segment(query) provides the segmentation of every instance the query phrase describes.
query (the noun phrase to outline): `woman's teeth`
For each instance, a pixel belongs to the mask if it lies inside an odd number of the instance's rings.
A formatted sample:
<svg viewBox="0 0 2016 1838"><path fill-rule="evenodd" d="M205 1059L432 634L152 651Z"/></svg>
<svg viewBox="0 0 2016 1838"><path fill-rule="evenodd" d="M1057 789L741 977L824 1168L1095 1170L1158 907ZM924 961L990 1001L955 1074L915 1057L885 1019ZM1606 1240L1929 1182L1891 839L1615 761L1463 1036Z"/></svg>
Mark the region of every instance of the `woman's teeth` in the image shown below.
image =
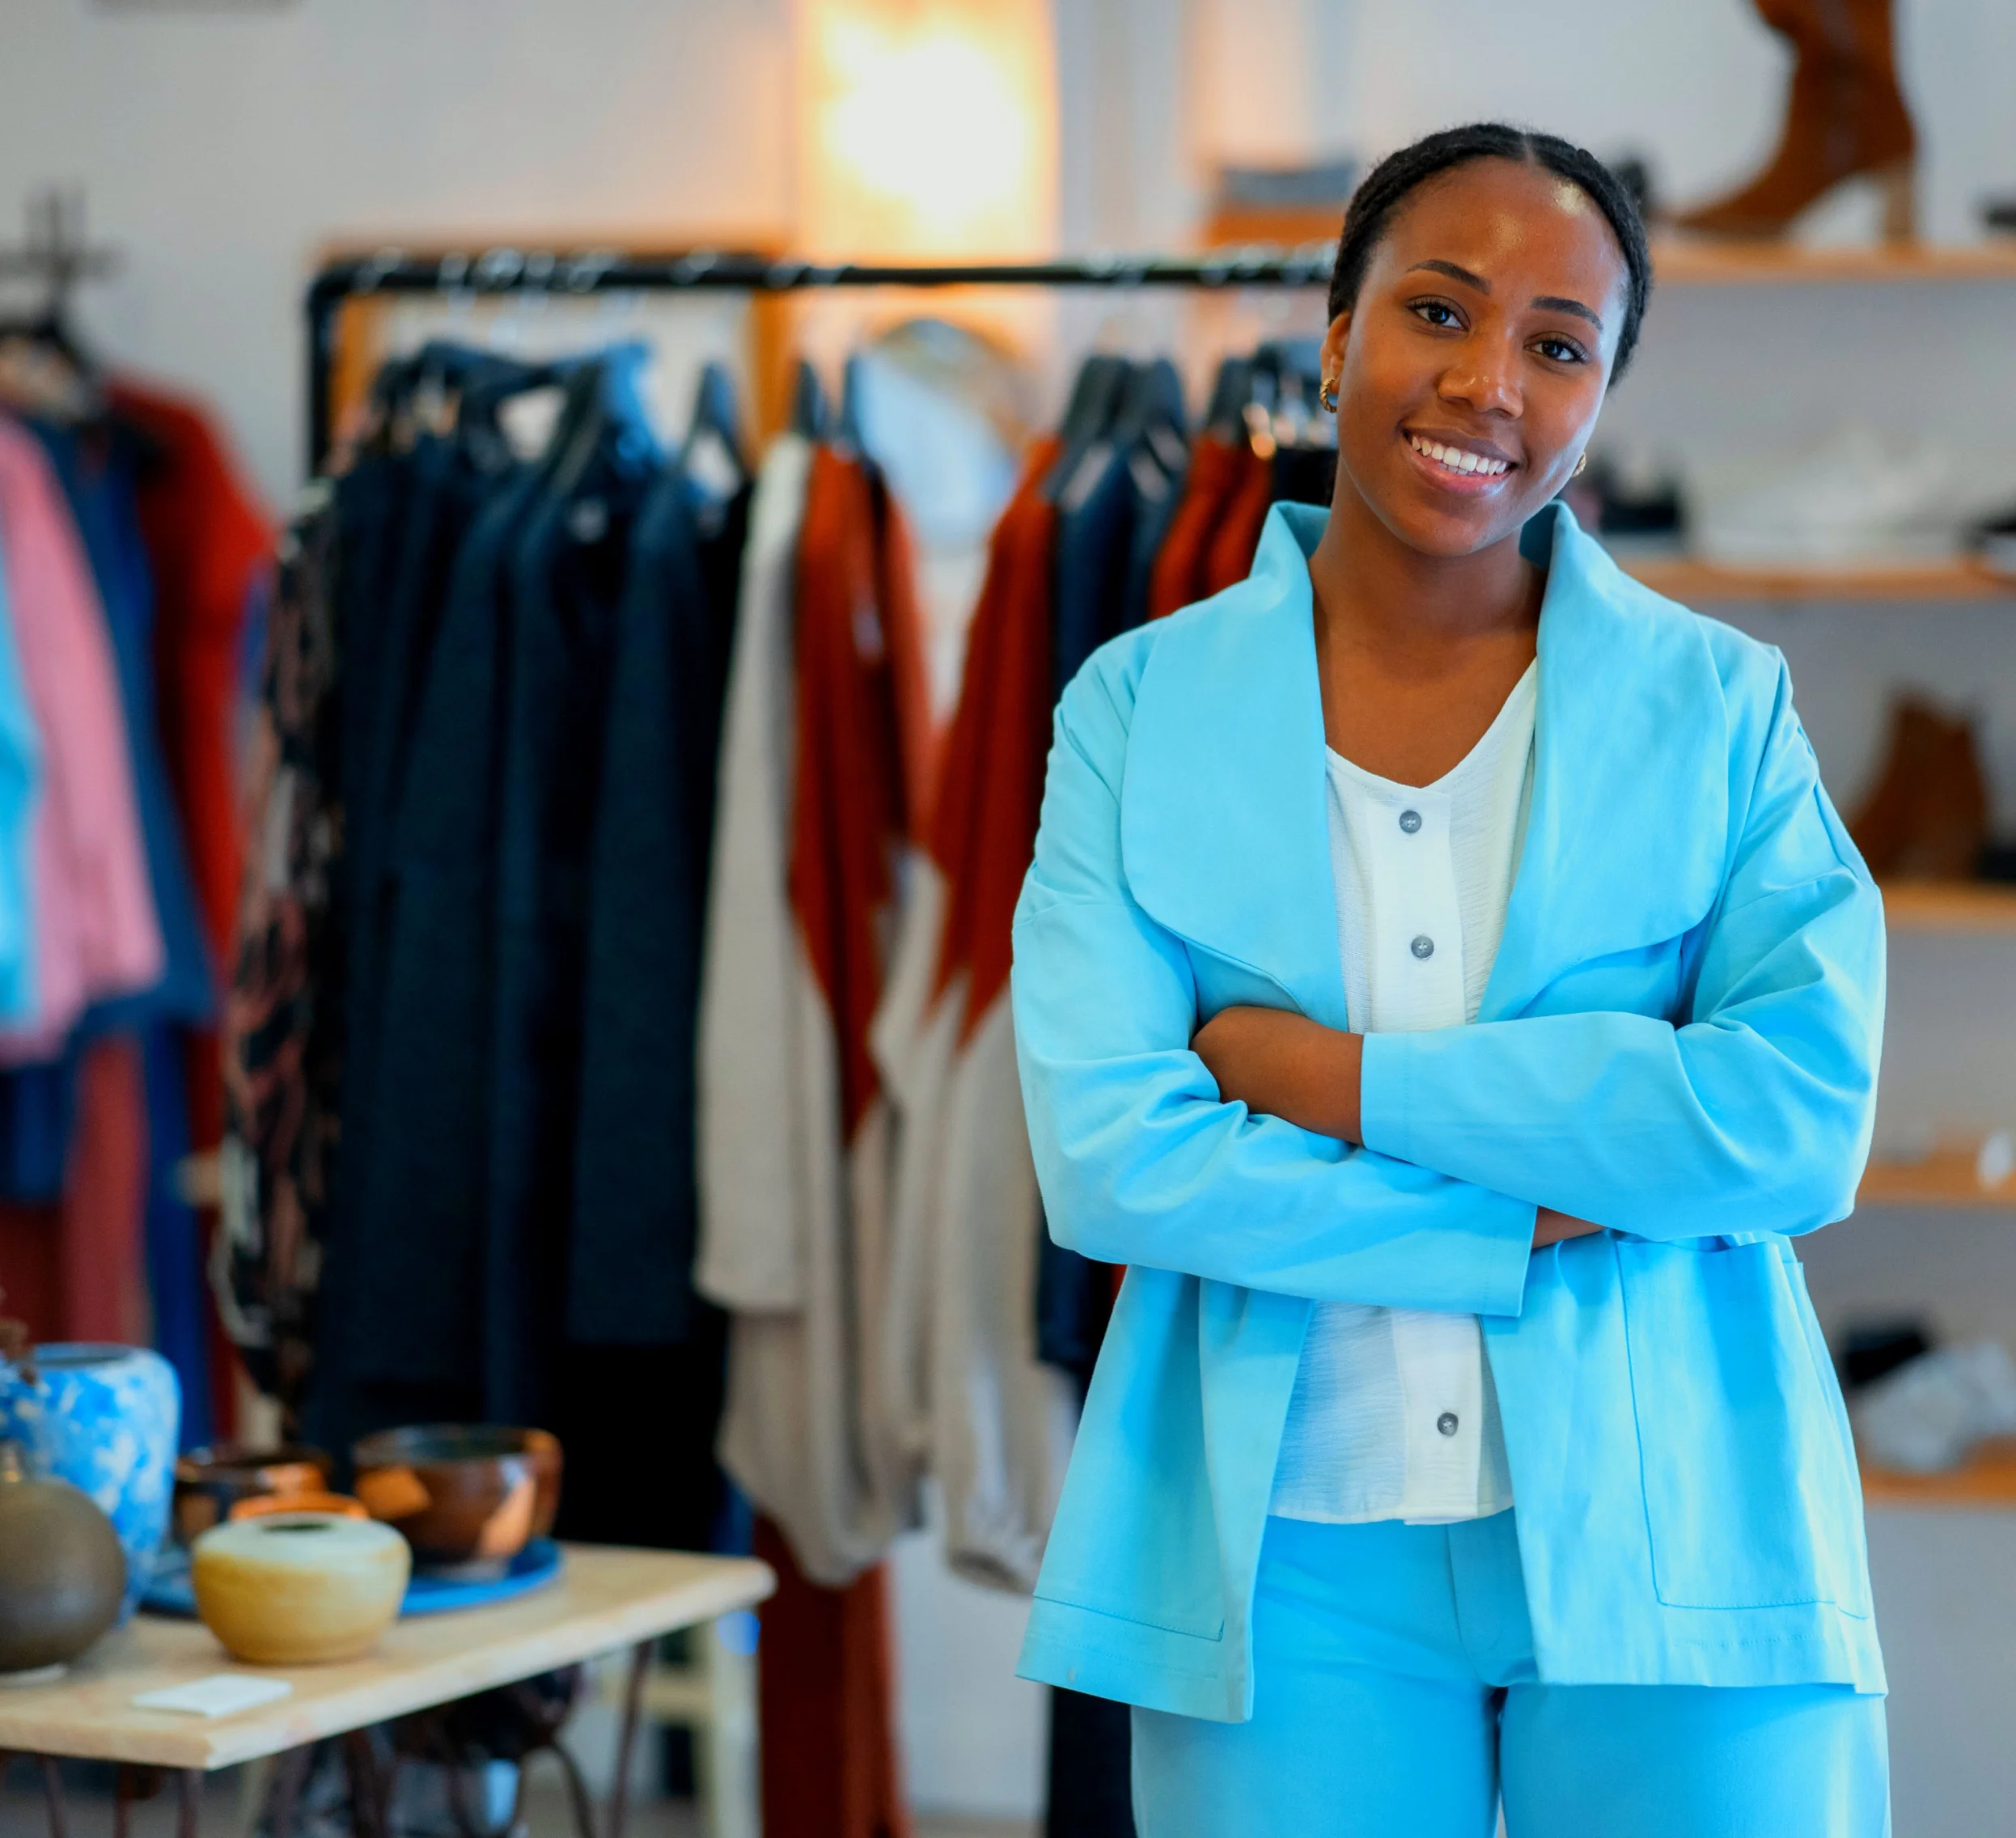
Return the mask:
<svg viewBox="0 0 2016 1838"><path fill-rule="evenodd" d="M1417 436L1409 435L1409 442L1415 451L1448 469L1462 473L1489 476L1501 476L1509 471L1509 463L1450 447Z"/></svg>

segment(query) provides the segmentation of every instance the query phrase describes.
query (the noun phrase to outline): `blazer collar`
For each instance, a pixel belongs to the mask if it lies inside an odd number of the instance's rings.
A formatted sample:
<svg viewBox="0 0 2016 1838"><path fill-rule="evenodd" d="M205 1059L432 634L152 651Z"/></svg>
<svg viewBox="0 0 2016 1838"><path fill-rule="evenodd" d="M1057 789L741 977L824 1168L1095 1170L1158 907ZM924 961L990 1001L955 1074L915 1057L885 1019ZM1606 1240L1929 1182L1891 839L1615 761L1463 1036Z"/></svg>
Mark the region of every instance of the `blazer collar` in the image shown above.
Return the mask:
<svg viewBox="0 0 2016 1838"><path fill-rule="evenodd" d="M1539 633L1535 781L1523 849L1480 1019L1523 1013L1561 972L1579 963L1676 936L1705 917L1719 886L1726 851L1728 737L1718 675L1700 621L1624 576L1557 503L1528 523L1522 547L1548 570ZM1121 847L1130 891L1152 918L1189 942L1268 977L1315 1020L1347 1026L1329 847L1324 732L1307 561L1327 520L1322 508L1280 503L1269 513L1251 576L1235 588L1174 616L1157 638L1138 689L1121 792Z"/></svg>

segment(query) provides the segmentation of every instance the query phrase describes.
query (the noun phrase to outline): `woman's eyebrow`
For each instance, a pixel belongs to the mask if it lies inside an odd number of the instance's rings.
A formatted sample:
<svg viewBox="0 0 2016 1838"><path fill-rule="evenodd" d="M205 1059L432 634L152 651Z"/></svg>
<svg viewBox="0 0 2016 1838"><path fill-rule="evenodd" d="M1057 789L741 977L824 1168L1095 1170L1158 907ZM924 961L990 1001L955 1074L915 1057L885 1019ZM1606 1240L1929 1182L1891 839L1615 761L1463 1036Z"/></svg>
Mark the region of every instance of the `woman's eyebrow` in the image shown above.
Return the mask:
<svg viewBox="0 0 2016 1838"><path fill-rule="evenodd" d="M1417 263L1408 272L1427 271L1441 274L1463 283L1485 294L1491 293L1491 285L1488 280L1452 262L1431 257Z"/></svg>
<svg viewBox="0 0 2016 1838"><path fill-rule="evenodd" d="M1408 272L1431 272L1452 278L1488 296L1492 291L1490 281L1452 262L1438 258L1427 258L1414 265ZM1535 308L1568 313L1588 321L1600 332L1604 324L1599 313L1582 303L1568 297L1543 295L1535 297L1531 303Z"/></svg>
<svg viewBox="0 0 2016 1838"><path fill-rule="evenodd" d="M1603 321L1599 315L1589 307L1573 299L1558 296L1535 296L1531 303L1536 309L1563 312L1582 318L1590 323L1600 332L1603 329Z"/></svg>

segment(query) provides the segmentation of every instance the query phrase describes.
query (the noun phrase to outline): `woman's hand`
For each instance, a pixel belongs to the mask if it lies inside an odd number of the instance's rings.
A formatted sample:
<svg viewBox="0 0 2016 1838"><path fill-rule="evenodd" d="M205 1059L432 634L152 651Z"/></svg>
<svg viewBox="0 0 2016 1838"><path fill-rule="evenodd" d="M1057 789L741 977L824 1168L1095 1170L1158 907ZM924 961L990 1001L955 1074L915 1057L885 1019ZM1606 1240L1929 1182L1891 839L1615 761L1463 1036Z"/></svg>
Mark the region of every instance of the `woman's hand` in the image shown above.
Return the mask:
<svg viewBox="0 0 2016 1838"><path fill-rule="evenodd" d="M1535 1251L1569 1239L1600 1233L1606 1228L1590 1222L1544 1207L1538 1209L1532 1243Z"/></svg>
<svg viewBox="0 0 2016 1838"><path fill-rule="evenodd" d="M1251 1112L1278 1117L1310 1131L1354 1143L1359 1141L1362 1036L1331 1029L1294 1013L1260 1007L1235 1006L1222 1010L1199 1031L1191 1044L1217 1081L1222 1101L1244 1103Z"/></svg>

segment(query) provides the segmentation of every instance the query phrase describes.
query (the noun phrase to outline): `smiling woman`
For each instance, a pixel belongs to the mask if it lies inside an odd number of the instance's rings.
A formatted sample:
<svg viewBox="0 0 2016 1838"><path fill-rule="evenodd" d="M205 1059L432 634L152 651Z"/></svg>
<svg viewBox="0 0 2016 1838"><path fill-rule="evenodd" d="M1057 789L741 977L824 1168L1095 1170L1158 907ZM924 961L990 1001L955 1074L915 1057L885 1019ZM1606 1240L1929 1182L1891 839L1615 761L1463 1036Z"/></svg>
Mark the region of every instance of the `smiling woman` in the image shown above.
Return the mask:
<svg viewBox="0 0 2016 1838"><path fill-rule="evenodd" d="M1871 1838L1888 1828L1882 1679L1847 1425L1789 1240L1845 1214L1867 1150L1883 989L1881 905L1821 786L1777 654L1628 581L1556 501L1637 338L1650 280L1643 228L1625 192L1592 156L1554 138L1487 124L1429 138L1375 167L1349 206L1333 281L1322 393L1337 417L1339 469L1330 508L1277 506L1249 580L1098 652L1061 700L1036 856L1016 917L1013 997L1026 1110L1050 1230L1063 1245L1129 1268L1091 1388L1028 1625L1027 1675L1131 1703L1141 1838L1487 1832L1500 1801L1511 1837Z"/></svg>

